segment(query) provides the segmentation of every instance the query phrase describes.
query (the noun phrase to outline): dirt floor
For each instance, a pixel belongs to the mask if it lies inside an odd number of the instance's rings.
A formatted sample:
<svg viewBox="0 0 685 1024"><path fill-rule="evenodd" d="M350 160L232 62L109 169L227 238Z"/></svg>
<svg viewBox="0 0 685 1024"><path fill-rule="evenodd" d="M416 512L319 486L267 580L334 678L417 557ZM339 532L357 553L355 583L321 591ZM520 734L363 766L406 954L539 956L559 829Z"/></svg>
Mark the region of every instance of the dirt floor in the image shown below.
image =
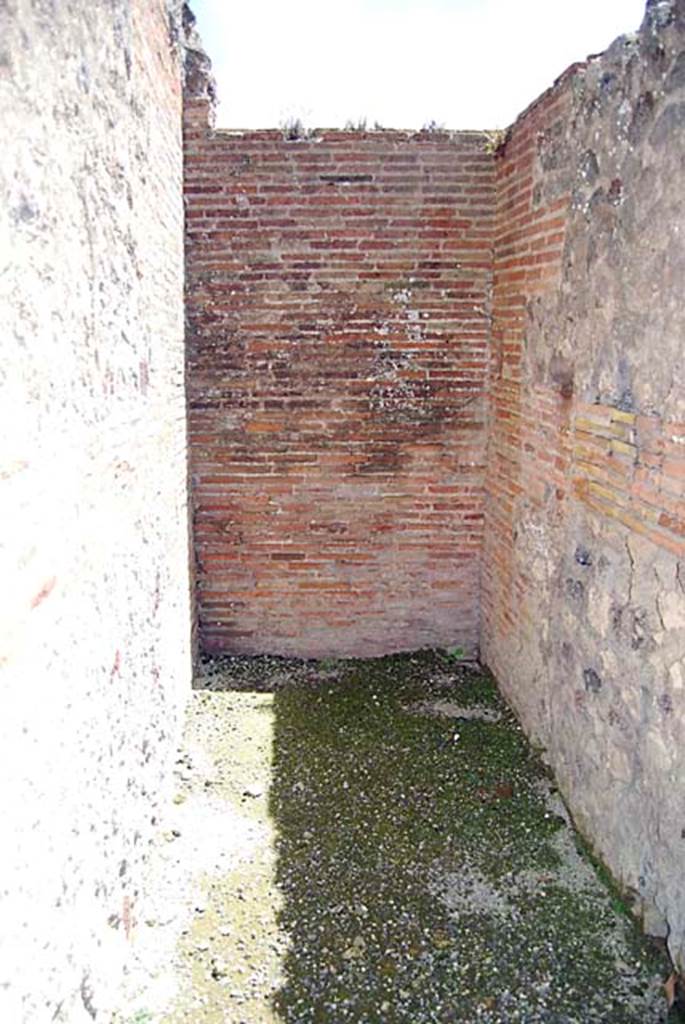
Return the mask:
<svg viewBox="0 0 685 1024"><path fill-rule="evenodd" d="M179 757L174 815L159 846L166 886L155 914L140 926L139 963L131 978L129 1011L118 1019L127 1024L203 1024L429 1022L654 1024L677 1019L667 1012L662 983L670 970L662 950L641 936L618 896L593 866L538 755L530 747L489 676L438 652L363 662L296 662L273 658L225 659L205 663L191 706L184 752Z"/></svg>

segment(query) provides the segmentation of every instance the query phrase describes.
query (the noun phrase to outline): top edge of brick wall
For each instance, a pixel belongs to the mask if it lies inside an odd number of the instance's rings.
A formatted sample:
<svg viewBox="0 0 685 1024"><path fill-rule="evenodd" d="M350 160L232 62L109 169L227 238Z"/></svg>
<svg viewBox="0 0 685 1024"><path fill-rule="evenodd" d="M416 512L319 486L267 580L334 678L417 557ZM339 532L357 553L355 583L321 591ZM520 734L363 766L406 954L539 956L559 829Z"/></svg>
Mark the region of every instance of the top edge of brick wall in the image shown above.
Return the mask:
<svg viewBox="0 0 685 1024"><path fill-rule="evenodd" d="M517 128L531 117L539 108L547 108L555 98L562 95L576 77L584 74L591 61L598 59L602 54L589 56L586 61L572 63L559 75L549 87L541 93L520 113L506 130L506 141L515 133ZM502 152L501 148L498 153Z"/></svg>
<svg viewBox="0 0 685 1024"><path fill-rule="evenodd" d="M288 138L282 129L214 128L208 126L209 135L218 141L222 139L231 140L249 139L255 141L271 142L276 141L295 146L317 145L323 142L328 143L391 141L404 141L448 144L455 143L482 147L490 134L484 130L456 130L434 131L386 128L365 131L330 128L308 129L306 135L298 138Z"/></svg>
<svg viewBox="0 0 685 1024"><path fill-rule="evenodd" d="M295 146L316 145L323 143L368 143L391 140L397 142L458 144L483 148L483 141L490 142L499 130L490 128L476 129L442 129L436 130L386 127L361 130L329 127L305 128L302 137L288 138L283 128L215 127L215 106L205 98L186 95L184 104L188 126L195 121L196 128L205 129L209 137L218 141L247 139L268 143L276 141ZM592 61L600 58L603 54L592 54L585 61L572 63L559 75L549 87L532 100L505 130L505 144L521 123L529 119L538 108L545 108L557 96L561 96L573 80L584 73ZM206 125L202 116L203 107L206 112Z"/></svg>

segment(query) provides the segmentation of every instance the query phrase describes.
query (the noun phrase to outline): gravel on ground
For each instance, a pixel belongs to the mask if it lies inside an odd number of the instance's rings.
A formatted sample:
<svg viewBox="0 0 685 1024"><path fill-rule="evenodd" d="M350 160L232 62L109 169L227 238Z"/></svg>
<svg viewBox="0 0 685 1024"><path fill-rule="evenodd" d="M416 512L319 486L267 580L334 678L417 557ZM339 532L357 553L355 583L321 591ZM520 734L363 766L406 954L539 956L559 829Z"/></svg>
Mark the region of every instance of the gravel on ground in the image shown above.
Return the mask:
<svg viewBox="0 0 685 1024"><path fill-rule="evenodd" d="M129 980L130 1000L119 1024L344 1024L461 1022L465 1024L646 1024L670 1021L662 986L670 968L662 948L641 935L624 902L574 829L553 780L486 672L438 651L365 661L296 661L271 657L214 659L203 663L189 712L184 750L179 754L174 810L157 852L159 912L142 924L137 961Z"/></svg>

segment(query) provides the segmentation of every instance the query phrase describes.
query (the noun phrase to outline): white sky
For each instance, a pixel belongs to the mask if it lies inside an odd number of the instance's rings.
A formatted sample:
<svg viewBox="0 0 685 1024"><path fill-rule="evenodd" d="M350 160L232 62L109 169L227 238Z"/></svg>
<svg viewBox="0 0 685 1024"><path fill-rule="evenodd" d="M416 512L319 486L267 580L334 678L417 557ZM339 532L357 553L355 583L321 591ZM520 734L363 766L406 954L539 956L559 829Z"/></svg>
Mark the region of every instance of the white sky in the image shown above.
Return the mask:
<svg viewBox="0 0 685 1024"><path fill-rule="evenodd" d="M190 0L204 44L213 63L219 94L218 126L238 128L275 127L292 118L300 118L307 127L336 127L365 118L370 127L376 121L386 127L415 128L433 121L452 129L505 127L570 64L605 49L617 35L636 30L642 19L645 0L344 0L339 4L324 0Z"/></svg>

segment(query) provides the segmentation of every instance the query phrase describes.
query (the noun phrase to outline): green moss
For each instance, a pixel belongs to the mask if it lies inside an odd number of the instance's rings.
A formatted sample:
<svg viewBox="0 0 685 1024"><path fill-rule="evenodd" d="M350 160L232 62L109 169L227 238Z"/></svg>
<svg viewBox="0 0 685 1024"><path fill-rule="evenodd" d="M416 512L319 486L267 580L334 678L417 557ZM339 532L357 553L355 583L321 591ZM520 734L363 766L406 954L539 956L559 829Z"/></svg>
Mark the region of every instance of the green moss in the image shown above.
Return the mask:
<svg viewBox="0 0 685 1024"><path fill-rule="evenodd" d="M594 853L591 846L581 833L576 831L573 835L577 851L592 867L598 878L604 887L610 899L613 908L615 912L633 920L630 909L630 903L627 893L623 890L605 865Z"/></svg>
<svg viewBox="0 0 685 1024"><path fill-rule="evenodd" d="M617 929L613 892L601 890L589 901L586 893L572 893L556 878L562 861L554 839L567 824L546 805L543 788L549 774L530 747L487 673L466 669L441 653L422 652L364 662L353 660L320 666L337 678L309 678L307 685L279 690L275 699L276 728L271 809L279 830L279 887L286 897L281 923L294 940L277 1006L284 1021L358 1021L507 1020L517 1007L526 1006L529 1021L586 1020L641 1024L650 1019L643 994L628 1006L616 977L616 952L605 936ZM455 913L439 895L440 880L470 873L489 891L500 893L503 910L480 909L475 895L471 909ZM423 715L408 710L414 702L446 698L466 708L483 707L501 712L497 722ZM646 990L658 966L641 951L639 990ZM565 1017L549 1009L552 988L563 998ZM527 889L515 880L532 877L550 880Z"/></svg>

